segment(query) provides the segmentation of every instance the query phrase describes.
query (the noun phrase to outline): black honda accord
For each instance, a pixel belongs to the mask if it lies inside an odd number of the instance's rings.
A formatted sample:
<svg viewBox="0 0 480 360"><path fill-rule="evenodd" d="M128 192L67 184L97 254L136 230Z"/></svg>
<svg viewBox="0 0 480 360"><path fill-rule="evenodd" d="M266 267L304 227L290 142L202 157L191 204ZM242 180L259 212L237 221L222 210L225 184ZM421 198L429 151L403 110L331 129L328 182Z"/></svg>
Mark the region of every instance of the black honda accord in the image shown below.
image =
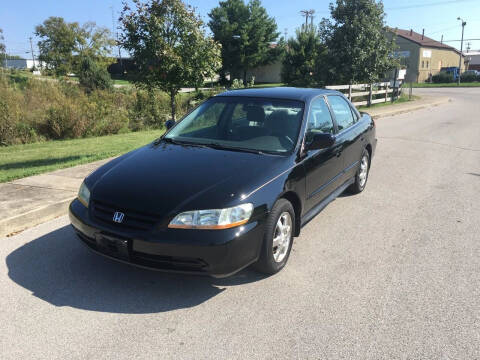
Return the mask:
<svg viewBox="0 0 480 360"><path fill-rule="evenodd" d="M294 237L299 236L302 227L343 191L360 194L365 188L376 143L374 120L367 114L358 112L341 93L322 89L272 88L228 91L204 102L177 123L167 122L168 131L156 141L117 158L96 170L85 179L79 191L78 198L71 203L69 212L72 225L83 243L100 254L122 261L151 269L206 274L218 277L228 276L252 264L260 271L269 274L276 273L284 267L289 257Z"/></svg>

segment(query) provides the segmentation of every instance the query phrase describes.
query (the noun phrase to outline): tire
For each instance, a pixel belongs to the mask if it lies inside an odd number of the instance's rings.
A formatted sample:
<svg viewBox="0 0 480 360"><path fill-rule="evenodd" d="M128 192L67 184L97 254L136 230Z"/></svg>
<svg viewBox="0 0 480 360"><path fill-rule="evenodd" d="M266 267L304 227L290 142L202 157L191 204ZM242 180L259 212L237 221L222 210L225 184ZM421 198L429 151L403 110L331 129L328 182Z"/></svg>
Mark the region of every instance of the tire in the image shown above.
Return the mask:
<svg viewBox="0 0 480 360"><path fill-rule="evenodd" d="M260 258L254 266L256 270L265 274L272 275L280 271L286 264L288 260L293 242L293 235L295 232L295 213L292 205L287 199L279 199L275 204L267 219L266 226ZM282 226L285 232L281 236ZM277 246L274 246L274 237L276 241ZM286 230L289 226L289 231Z"/></svg>
<svg viewBox="0 0 480 360"><path fill-rule="evenodd" d="M352 194L357 194L361 193L365 189L368 179L369 172L370 168L370 156L368 151L364 148L362 155L355 177L355 182L346 190Z"/></svg>

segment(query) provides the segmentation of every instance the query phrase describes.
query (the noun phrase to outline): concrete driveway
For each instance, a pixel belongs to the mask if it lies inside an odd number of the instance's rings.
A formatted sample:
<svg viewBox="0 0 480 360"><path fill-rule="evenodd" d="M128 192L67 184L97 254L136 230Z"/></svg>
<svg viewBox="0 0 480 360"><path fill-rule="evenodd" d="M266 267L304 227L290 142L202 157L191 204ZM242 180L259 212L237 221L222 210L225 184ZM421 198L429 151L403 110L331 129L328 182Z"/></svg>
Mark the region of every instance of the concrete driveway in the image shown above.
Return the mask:
<svg viewBox="0 0 480 360"><path fill-rule="evenodd" d="M338 359L472 359L480 357L480 89L422 89L417 92L450 96L453 102L437 107L378 120L378 147L366 192L358 196L343 196L330 205L303 229L302 236L296 240L289 263L281 273L266 279L247 269L231 278L219 280L199 277L171 275L141 270L108 260L91 253L78 242L65 216L12 237L0 239L0 327L0 358L5 359L32 358L65 359L118 358L125 359L247 359Z"/></svg>

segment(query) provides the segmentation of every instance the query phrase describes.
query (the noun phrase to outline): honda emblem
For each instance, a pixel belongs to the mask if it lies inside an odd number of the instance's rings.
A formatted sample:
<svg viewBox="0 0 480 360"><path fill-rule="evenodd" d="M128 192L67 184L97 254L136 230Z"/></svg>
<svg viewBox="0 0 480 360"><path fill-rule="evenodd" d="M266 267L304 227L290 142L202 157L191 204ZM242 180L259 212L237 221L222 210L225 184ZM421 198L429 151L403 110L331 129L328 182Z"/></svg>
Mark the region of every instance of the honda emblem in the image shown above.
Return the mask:
<svg viewBox="0 0 480 360"><path fill-rule="evenodd" d="M122 223L124 219L124 213L120 212L115 212L113 216L113 221L117 223Z"/></svg>

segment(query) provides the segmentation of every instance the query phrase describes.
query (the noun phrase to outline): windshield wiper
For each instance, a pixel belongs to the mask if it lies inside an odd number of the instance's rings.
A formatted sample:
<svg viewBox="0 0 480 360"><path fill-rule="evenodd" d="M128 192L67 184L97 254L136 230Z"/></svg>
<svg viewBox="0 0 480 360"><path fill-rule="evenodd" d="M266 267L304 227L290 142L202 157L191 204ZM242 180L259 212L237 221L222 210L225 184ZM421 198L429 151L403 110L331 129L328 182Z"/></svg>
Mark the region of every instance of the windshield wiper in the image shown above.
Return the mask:
<svg viewBox="0 0 480 360"><path fill-rule="evenodd" d="M260 150L246 148L226 146L219 143L203 143L204 146L216 149L223 150L228 150L232 151L245 152L259 154L264 154L264 152Z"/></svg>
<svg viewBox="0 0 480 360"><path fill-rule="evenodd" d="M162 141L162 140L169 143L176 144L180 144L180 143L176 141L171 138L163 137L165 138L162 138L158 139L158 142Z"/></svg>
<svg viewBox="0 0 480 360"><path fill-rule="evenodd" d="M159 139L159 143L162 140L168 143L178 145L199 146L197 145L199 144L190 142L185 141L181 141L171 138L164 137L164 138Z"/></svg>

